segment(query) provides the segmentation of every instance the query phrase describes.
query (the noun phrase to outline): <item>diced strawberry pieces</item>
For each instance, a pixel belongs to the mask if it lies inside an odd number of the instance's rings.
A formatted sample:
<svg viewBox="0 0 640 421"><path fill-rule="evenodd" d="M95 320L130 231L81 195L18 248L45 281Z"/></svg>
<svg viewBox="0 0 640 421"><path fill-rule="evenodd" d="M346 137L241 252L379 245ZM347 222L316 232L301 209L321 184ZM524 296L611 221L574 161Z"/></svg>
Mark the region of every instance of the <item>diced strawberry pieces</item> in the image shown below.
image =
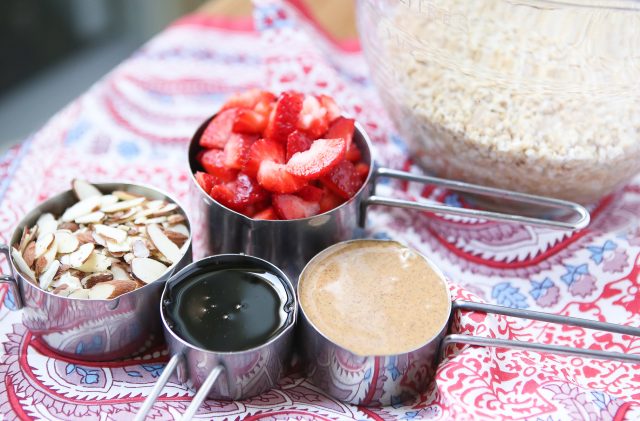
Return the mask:
<svg viewBox="0 0 640 421"><path fill-rule="evenodd" d="M276 212L273 207L269 207L253 215L253 219L262 220L277 220L278 216Z"/></svg>
<svg viewBox="0 0 640 421"><path fill-rule="evenodd" d="M253 110L245 109L240 109L237 113L233 126L233 131L237 133L250 134L261 134L266 127L268 121L268 117Z"/></svg>
<svg viewBox="0 0 640 421"><path fill-rule="evenodd" d="M341 197L335 194L326 187L323 191L323 196L319 202L320 208L320 214L334 209L341 205L345 200Z"/></svg>
<svg viewBox="0 0 640 421"><path fill-rule="evenodd" d="M225 161L225 152L218 149L211 149L203 152L199 157L199 161L206 172L218 178L224 182L232 181L236 178L238 171L226 166Z"/></svg>
<svg viewBox="0 0 640 421"><path fill-rule="evenodd" d="M287 194L273 195L273 206L280 217L287 220L307 218L318 214L320 207L317 202L308 202L297 196Z"/></svg>
<svg viewBox="0 0 640 421"><path fill-rule="evenodd" d="M222 110L233 108L243 108L252 109L260 103L270 103L275 101L276 99L275 95L270 92L257 89L252 89L247 91L235 94L229 97L222 107Z"/></svg>
<svg viewBox="0 0 640 421"><path fill-rule="evenodd" d="M256 177L261 163L264 161L269 161L281 164L285 163L285 152L282 144L264 139L260 139L252 145L249 151L248 158L243 168L243 172L251 176Z"/></svg>
<svg viewBox="0 0 640 421"><path fill-rule="evenodd" d="M299 115L302 108L304 96L300 93L292 91L286 91L281 95L272 111L266 128L264 134L265 138L282 143L285 143L289 134L295 130Z"/></svg>
<svg viewBox="0 0 640 421"><path fill-rule="evenodd" d="M306 180L303 179L287 172L285 165L273 162L274 161L263 161L260 165L257 175L258 183L263 187L271 192L284 194L289 193L293 193L299 190L307 184Z"/></svg>
<svg viewBox="0 0 640 421"><path fill-rule="evenodd" d="M309 134L309 135L313 140L323 135L327 130L329 126L329 121L326 110L320 103L316 97L308 95L304 98L302 109L298 118L297 128Z"/></svg>
<svg viewBox="0 0 640 421"><path fill-rule="evenodd" d="M241 170L249 158L250 149L252 144L256 141L256 136L245 135L234 133L229 139L224 149L225 158L224 163L226 167Z"/></svg>
<svg viewBox="0 0 640 421"><path fill-rule="evenodd" d="M353 196L359 190L363 183L354 165L350 161L344 160L337 165L326 175L322 179L323 183L332 191L344 199L347 200Z"/></svg>
<svg viewBox="0 0 640 421"><path fill-rule="evenodd" d="M362 157L360 150L356 145L355 142L351 142L348 148L346 153L345 158L350 161L356 163L360 161Z"/></svg>
<svg viewBox="0 0 640 421"><path fill-rule="evenodd" d="M354 131L355 127L355 121L352 119L344 117L339 117L334 121L332 122L327 132L324 136L326 138L336 138L340 137L345 139L347 147L347 150L349 150L351 145Z"/></svg>
<svg viewBox="0 0 640 421"><path fill-rule="evenodd" d="M196 180L202 189L208 194L211 190L214 185L219 183L220 180L216 177L205 172L197 171L195 175Z"/></svg>
<svg viewBox="0 0 640 421"><path fill-rule="evenodd" d="M306 151L297 153L292 156L287 163L287 171L294 175L307 179L316 179L327 173L341 161L344 159L346 149L345 140L342 138L334 139L319 139L314 141L310 149Z"/></svg>
<svg viewBox="0 0 640 421"><path fill-rule="evenodd" d="M211 197L225 206L239 212L244 213L247 207L256 203L266 200L269 194L250 177L245 174L240 173L235 181L223 184L215 185L211 190Z"/></svg>
<svg viewBox="0 0 640 421"><path fill-rule="evenodd" d="M330 96L324 95L318 95L318 99L320 103L327 113L328 120L330 123L332 122L341 115L340 110L334 100Z"/></svg>
<svg viewBox="0 0 640 421"><path fill-rule="evenodd" d="M355 166L356 171L362 180L366 179L369 173L369 169L370 169L368 165L362 162L358 162Z"/></svg>
<svg viewBox="0 0 640 421"><path fill-rule="evenodd" d="M295 153L307 151L315 141L304 133L296 130L289 135L287 139L286 157L287 162Z"/></svg>
<svg viewBox="0 0 640 421"><path fill-rule="evenodd" d="M306 201L315 202L320 202L323 196L323 189L319 188L312 185L307 185L300 189L297 193L297 195Z"/></svg>
<svg viewBox="0 0 640 421"><path fill-rule="evenodd" d="M232 130L238 109L234 108L230 108L217 114L206 127L199 141L200 146L207 148L218 148L222 149L226 145L227 141L232 134Z"/></svg>

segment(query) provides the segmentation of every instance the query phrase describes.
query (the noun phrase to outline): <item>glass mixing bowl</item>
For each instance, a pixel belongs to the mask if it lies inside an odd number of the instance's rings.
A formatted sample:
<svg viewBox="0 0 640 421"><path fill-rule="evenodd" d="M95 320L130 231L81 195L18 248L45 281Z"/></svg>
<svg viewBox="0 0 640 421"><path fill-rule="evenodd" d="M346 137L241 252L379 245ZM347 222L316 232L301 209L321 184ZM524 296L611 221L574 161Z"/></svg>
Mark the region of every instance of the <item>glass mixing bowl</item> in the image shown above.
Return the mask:
<svg viewBox="0 0 640 421"><path fill-rule="evenodd" d="M572 0L560 1L526 0L358 0L358 24L362 47L374 82L389 114L419 163L438 176L589 204L612 192L640 170L640 2L633 0Z"/></svg>

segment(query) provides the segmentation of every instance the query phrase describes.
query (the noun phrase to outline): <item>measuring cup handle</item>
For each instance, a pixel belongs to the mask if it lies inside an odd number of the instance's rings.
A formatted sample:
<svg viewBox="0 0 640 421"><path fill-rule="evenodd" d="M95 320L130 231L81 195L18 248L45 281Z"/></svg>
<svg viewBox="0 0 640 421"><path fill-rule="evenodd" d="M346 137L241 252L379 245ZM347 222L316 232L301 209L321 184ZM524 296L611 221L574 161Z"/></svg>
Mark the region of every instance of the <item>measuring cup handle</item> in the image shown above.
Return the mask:
<svg viewBox="0 0 640 421"><path fill-rule="evenodd" d="M148 396L143 403L136 415L133 421L144 421L146 417L162 391L167 382L176 369L183 357L182 354L173 355L163 370L160 376L155 383L153 388Z"/></svg>
<svg viewBox="0 0 640 421"><path fill-rule="evenodd" d="M380 205L404 208L485 219L525 224L551 228L574 230L585 228L589 224L590 215L586 208L576 203L562 200L511 191L434 177L421 175L385 168L376 168L373 174L373 188L371 196L361 201L360 224L363 228L366 220L366 209L372 205ZM444 187L452 190L470 193L480 196L501 199L506 199L515 204L546 206L551 209L562 210L565 214L573 216L568 220L560 220L530 217L521 215L476 209L455 207L438 203L416 202L375 195L377 179L383 177L423 183Z"/></svg>
<svg viewBox="0 0 640 421"><path fill-rule="evenodd" d="M14 303L14 307L7 307L11 310L18 310L22 308L22 301L18 284L13 273L10 275L0 275L0 284L5 284L8 286L9 290L13 297ZM11 263L10 252L10 248L4 244L0 244L0 252L4 254L6 259L7 265L9 267L9 271L13 271Z"/></svg>
<svg viewBox="0 0 640 421"><path fill-rule="evenodd" d="M214 367L204 381L186 410L182 417L182 421L188 421L192 419L197 412L199 408L206 398L212 386L213 386L224 369L222 365L217 365L219 366Z"/></svg>

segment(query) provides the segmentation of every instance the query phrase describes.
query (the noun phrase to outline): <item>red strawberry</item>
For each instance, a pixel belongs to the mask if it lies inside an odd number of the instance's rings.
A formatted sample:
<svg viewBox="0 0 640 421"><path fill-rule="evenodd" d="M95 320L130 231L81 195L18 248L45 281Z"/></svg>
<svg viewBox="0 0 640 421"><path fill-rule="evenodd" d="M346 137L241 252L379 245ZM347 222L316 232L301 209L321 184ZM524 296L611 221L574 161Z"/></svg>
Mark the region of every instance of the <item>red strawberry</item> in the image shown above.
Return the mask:
<svg viewBox="0 0 640 421"><path fill-rule="evenodd" d="M268 199L268 193L247 175L240 173L237 180L224 184L215 185L211 190L211 197L223 205L239 212L244 212L248 206Z"/></svg>
<svg viewBox="0 0 640 421"><path fill-rule="evenodd" d="M329 189L325 188L323 192L323 195L319 203L320 207L320 214L334 209L341 205L345 201L341 197L335 194L331 191Z"/></svg>
<svg viewBox="0 0 640 421"><path fill-rule="evenodd" d="M328 130L329 122L326 109L322 107L320 103L316 97L307 94L304 99L302 109L298 118L297 128L309 134L311 138L316 139L322 135Z"/></svg>
<svg viewBox="0 0 640 421"><path fill-rule="evenodd" d="M296 130L289 135L287 139L286 156L287 162L295 153L307 151L312 145L314 140L312 139L304 133Z"/></svg>
<svg viewBox="0 0 640 421"><path fill-rule="evenodd" d="M254 177L257 175L261 162L266 161L271 161L280 164L285 163L285 155L284 148L282 144L264 139L260 139L252 145L249 151L248 159L244 166L243 171L248 174Z"/></svg>
<svg viewBox="0 0 640 421"><path fill-rule="evenodd" d="M221 109L223 110L231 108L243 108L252 109L259 104L270 103L274 102L276 99L275 95L267 91L263 91L258 89L253 89L243 92L237 93L229 97Z"/></svg>
<svg viewBox="0 0 640 421"><path fill-rule="evenodd" d="M329 96L325 95L318 95L318 99L327 112L327 116L330 123L341 115L340 110L333 99Z"/></svg>
<svg viewBox="0 0 640 421"><path fill-rule="evenodd" d="M297 196L287 194L273 195L273 205L277 213L284 219L290 220L291 219L297 219L306 218L318 214L320 207L317 202L308 202Z"/></svg>
<svg viewBox="0 0 640 421"><path fill-rule="evenodd" d="M276 212L273 207L269 207L253 215L253 219L262 220L277 220L278 216Z"/></svg>
<svg viewBox="0 0 640 421"><path fill-rule="evenodd" d="M200 146L207 148L218 148L223 149L229 137L232 133L232 129L236 116L238 110L235 108L231 108L218 113L206 127L199 141Z"/></svg>
<svg viewBox="0 0 640 421"><path fill-rule="evenodd" d="M326 175L322 179L323 182L328 188L341 197L346 200L350 199L360 188L362 186L363 182L355 168L355 166L349 161L343 160L337 165Z"/></svg>
<svg viewBox="0 0 640 421"><path fill-rule="evenodd" d="M332 122L327 132L324 136L326 138L336 138L340 137L345 139L347 147L347 150L349 150L351 145L354 131L355 127L355 121L352 119L343 117L339 117L334 121Z"/></svg>
<svg viewBox="0 0 640 421"><path fill-rule="evenodd" d="M366 179L369 173L369 166L362 162L358 162L355 166L356 171L363 181Z"/></svg>
<svg viewBox="0 0 640 421"><path fill-rule="evenodd" d="M323 189L319 188L312 185L305 186L297 192L297 195L306 201L313 202L320 202L323 196Z"/></svg>
<svg viewBox="0 0 640 421"><path fill-rule="evenodd" d="M256 136L245 135L234 133L230 137L224 149L225 158L224 163L229 168L241 170L249 158L249 154L251 146L256 140Z"/></svg>
<svg viewBox="0 0 640 421"><path fill-rule="evenodd" d="M304 152L299 152L292 156L286 164L287 171L294 175L307 179L315 179L327 173L341 161L344 159L346 147L344 138L336 138L334 139L319 139L314 141L310 149Z"/></svg>
<svg viewBox="0 0 640 421"><path fill-rule="evenodd" d="M206 172L218 178L224 182L231 181L235 179L237 175L237 171L233 169L229 168L225 165L225 155L224 151L217 149L212 149L205 151L199 156L199 160Z"/></svg>
<svg viewBox="0 0 640 421"><path fill-rule="evenodd" d="M196 171L195 176L196 180L203 190L208 194L212 188L215 184L219 184L221 180L214 176L200 171Z"/></svg>
<svg viewBox="0 0 640 421"><path fill-rule="evenodd" d="M356 163L360 161L362 157L360 150L356 145L355 142L351 142L348 148L346 153L345 158L350 161Z"/></svg>
<svg viewBox="0 0 640 421"><path fill-rule="evenodd" d="M264 160L260 165L257 177L258 183L269 191L276 193L293 193L299 190L306 185L306 180L293 175L286 171L286 166L272 161Z"/></svg>
<svg viewBox="0 0 640 421"><path fill-rule="evenodd" d="M297 123L299 114L302 109L303 100L304 96L300 93L293 91L286 91L280 97L270 115L268 123L264 133L265 138L282 143L285 143L289 134L294 131Z"/></svg>
<svg viewBox="0 0 640 421"><path fill-rule="evenodd" d="M253 110L245 109L240 109L237 113L233 126L233 131L237 133L250 134L261 134L266 127L268 120L268 113L266 116Z"/></svg>

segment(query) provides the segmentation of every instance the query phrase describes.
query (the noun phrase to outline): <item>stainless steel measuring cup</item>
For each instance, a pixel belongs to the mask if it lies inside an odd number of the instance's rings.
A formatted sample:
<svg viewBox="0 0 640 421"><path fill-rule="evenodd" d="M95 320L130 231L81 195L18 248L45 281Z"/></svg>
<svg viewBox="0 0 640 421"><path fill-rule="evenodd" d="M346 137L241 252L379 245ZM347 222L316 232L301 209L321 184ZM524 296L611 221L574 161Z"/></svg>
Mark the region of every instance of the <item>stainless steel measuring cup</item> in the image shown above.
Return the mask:
<svg viewBox="0 0 640 421"><path fill-rule="evenodd" d="M438 333L416 349L398 355L358 355L334 343L321 332L308 317L299 295L305 281L305 273L316 262L346 243L386 240L351 240L330 247L313 258L301 273L298 288L298 299L300 303L301 319L300 323L302 354L307 373L311 382L335 398L353 404L367 406L385 406L409 400L426 391L433 380L437 364L443 357L448 345L456 343L483 346L519 349L633 363L640 363L640 355L610 352L530 342L447 333L455 311L464 310L536 320L640 337L640 328L501 306L457 300L449 303L449 320L444 323ZM445 275L425 256L420 255L432 268L446 287Z"/></svg>
<svg viewBox="0 0 640 421"><path fill-rule="evenodd" d="M306 263L318 252L335 243L353 238L357 228L365 226L367 208L373 205L407 208L438 213L443 213L562 229L574 230L586 227L590 219L588 211L582 206L571 202L475 185L467 183L414 174L376 166L370 139L362 127L357 123L353 139L362 154L362 160L372 168L362 187L352 198L333 210L309 218L273 221L255 220L228 208L212 199L197 183L194 173L202 170L196 156L202 149L199 145L199 139L214 115L203 123L191 139L188 156L191 173L191 196L194 201L194 226L204 234L203 245L207 255L222 253L244 253L264 258L281 268L295 280ZM460 208L437 203L426 203L403 200L376 195L376 181L381 178L392 178L440 186L462 192L473 194L476 199L503 204L503 208L515 206L519 213L535 207L534 215L540 213L543 217L468 208Z"/></svg>
<svg viewBox="0 0 640 421"><path fill-rule="evenodd" d="M297 301L293 286L290 281L282 271L267 261L251 256L236 254L209 256L188 266L171 278L166 284L160 305L160 309L166 341L172 356L138 413L135 419L141 421L148 413L172 374L177 371L178 381L198 390L183 416L184 421L191 419L206 398L228 400L237 400L249 398L274 387L281 376L290 357L297 314ZM264 270L275 275L280 281L280 285L271 285L286 296L283 305L288 314L285 327L265 343L253 348L236 352L217 352L204 349L187 342L172 330L167 308L171 304L170 293L171 288L196 274L231 267L253 268Z"/></svg>
<svg viewBox="0 0 640 421"><path fill-rule="evenodd" d="M9 245L0 245L0 252L5 253L11 274L0 276L0 284L6 284L15 304L14 310L22 309L24 325L47 346L59 354L78 359L92 361L112 360L143 352L151 346L162 342L162 333L160 317L154 309L159 301L164 283L174 273L192 261L191 240L191 227L187 216L180 204L169 195L154 188L131 183L96 183L96 187L104 193L120 190L146 196L151 199L160 199L178 204L180 211L185 217L190 233L184 255L157 280L143 287L109 300L80 299L65 297L42 290L18 271L10 252L10 246L18 242L24 228L33 226L42 213L49 212L59 216L78 199L70 189L43 202L26 215L11 234Z"/></svg>

